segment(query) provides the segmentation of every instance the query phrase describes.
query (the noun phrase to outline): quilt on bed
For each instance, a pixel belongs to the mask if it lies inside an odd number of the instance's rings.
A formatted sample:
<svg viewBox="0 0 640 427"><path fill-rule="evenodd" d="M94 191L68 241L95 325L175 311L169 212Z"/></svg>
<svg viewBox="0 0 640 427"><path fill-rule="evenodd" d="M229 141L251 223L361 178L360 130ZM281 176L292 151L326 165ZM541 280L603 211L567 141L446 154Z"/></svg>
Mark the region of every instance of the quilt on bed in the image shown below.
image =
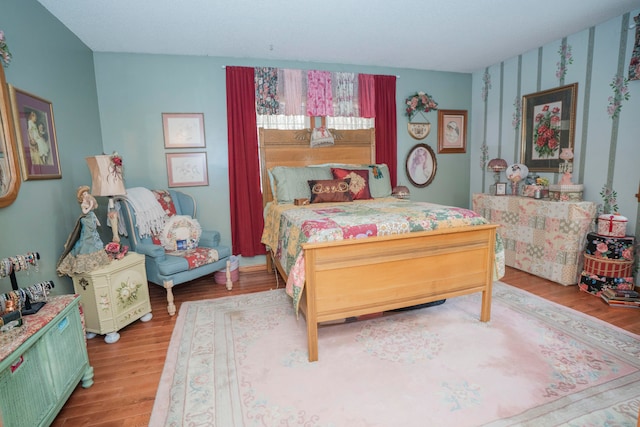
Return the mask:
<svg viewBox="0 0 640 427"><path fill-rule="evenodd" d="M487 220L471 210L422 202L412 202L390 198L342 203L328 203L300 206L289 204L268 204L265 214L265 225L261 242L271 249L288 276L286 287L286 291L293 299L295 312L297 312L305 280L305 267L301 244L308 243L399 234L463 226L487 224ZM496 234L495 265L494 275L496 280L504 276L504 250L500 236Z"/></svg>

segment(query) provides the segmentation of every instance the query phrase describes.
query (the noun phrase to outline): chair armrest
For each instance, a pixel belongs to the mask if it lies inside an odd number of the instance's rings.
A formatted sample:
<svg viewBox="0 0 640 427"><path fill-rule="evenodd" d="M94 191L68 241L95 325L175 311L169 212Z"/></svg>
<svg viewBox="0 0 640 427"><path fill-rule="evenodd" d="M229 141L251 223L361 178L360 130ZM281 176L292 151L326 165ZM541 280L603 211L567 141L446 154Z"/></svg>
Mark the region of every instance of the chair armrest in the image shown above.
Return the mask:
<svg viewBox="0 0 640 427"><path fill-rule="evenodd" d="M135 252L148 256L155 258L161 258L165 256L165 251L162 246L148 243L138 243L135 249Z"/></svg>
<svg viewBox="0 0 640 427"><path fill-rule="evenodd" d="M220 233L217 231L207 230L203 230L199 242L199 246L211 248L214 248L220 245Z"/></svg>

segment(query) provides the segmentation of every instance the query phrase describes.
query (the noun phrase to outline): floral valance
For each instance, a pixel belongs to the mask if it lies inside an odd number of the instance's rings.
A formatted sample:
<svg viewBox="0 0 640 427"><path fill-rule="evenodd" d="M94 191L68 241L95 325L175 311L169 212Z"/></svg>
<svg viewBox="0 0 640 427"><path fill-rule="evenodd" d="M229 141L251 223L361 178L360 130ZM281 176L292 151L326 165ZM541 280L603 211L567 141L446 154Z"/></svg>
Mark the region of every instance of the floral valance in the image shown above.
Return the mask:
<svg viewBox="0 0 640 427"><path fill-rule="evenodd" d="M344 72L331 72L327 71L288 69L268 67L254 67L256 110L258 115L297 115L343 117L360 117L371 118L375 117L375 92L373 75Z"/></svg>

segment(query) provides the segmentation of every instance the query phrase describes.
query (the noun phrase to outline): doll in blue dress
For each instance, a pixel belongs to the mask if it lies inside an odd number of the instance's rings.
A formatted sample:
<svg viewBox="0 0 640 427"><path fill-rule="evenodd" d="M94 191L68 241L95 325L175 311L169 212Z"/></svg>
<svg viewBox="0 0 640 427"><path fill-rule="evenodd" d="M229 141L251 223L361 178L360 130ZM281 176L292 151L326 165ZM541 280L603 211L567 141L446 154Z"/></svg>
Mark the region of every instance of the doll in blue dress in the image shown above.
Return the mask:
<svg viewBox="0 0 640 427"><path fill-rule="evenodd" d="M98 207L96 199L90 194L88 186L80 186L77 191L77 198L82 210L82 214L78 219L73 231L65 244L65 249L58 263L57 272L60 276L65 275L71 276L75 274L79 274L89 272L97 269L110 263L111 259L104 249L104 245L98 232L99 220L93 211Z"/></svg>

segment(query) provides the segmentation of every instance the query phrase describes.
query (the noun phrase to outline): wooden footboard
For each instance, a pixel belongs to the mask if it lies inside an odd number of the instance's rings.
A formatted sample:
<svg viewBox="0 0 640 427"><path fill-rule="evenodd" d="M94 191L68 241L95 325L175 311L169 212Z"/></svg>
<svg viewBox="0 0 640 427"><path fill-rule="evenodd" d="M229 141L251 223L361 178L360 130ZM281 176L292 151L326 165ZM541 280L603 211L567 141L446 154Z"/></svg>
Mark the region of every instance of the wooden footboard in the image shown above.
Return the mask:
<svg viewBox="0 0 640 427"><path fill-rule="evenodd" d="M476 292L483 292L479 320L488 321L490 317L496 225L490 224L415 233L350 240L307 244L303 245L306 267L306 282L300 306L307 323L309 361L318 361L318 323L333 320L405 307Z"/></svg>

